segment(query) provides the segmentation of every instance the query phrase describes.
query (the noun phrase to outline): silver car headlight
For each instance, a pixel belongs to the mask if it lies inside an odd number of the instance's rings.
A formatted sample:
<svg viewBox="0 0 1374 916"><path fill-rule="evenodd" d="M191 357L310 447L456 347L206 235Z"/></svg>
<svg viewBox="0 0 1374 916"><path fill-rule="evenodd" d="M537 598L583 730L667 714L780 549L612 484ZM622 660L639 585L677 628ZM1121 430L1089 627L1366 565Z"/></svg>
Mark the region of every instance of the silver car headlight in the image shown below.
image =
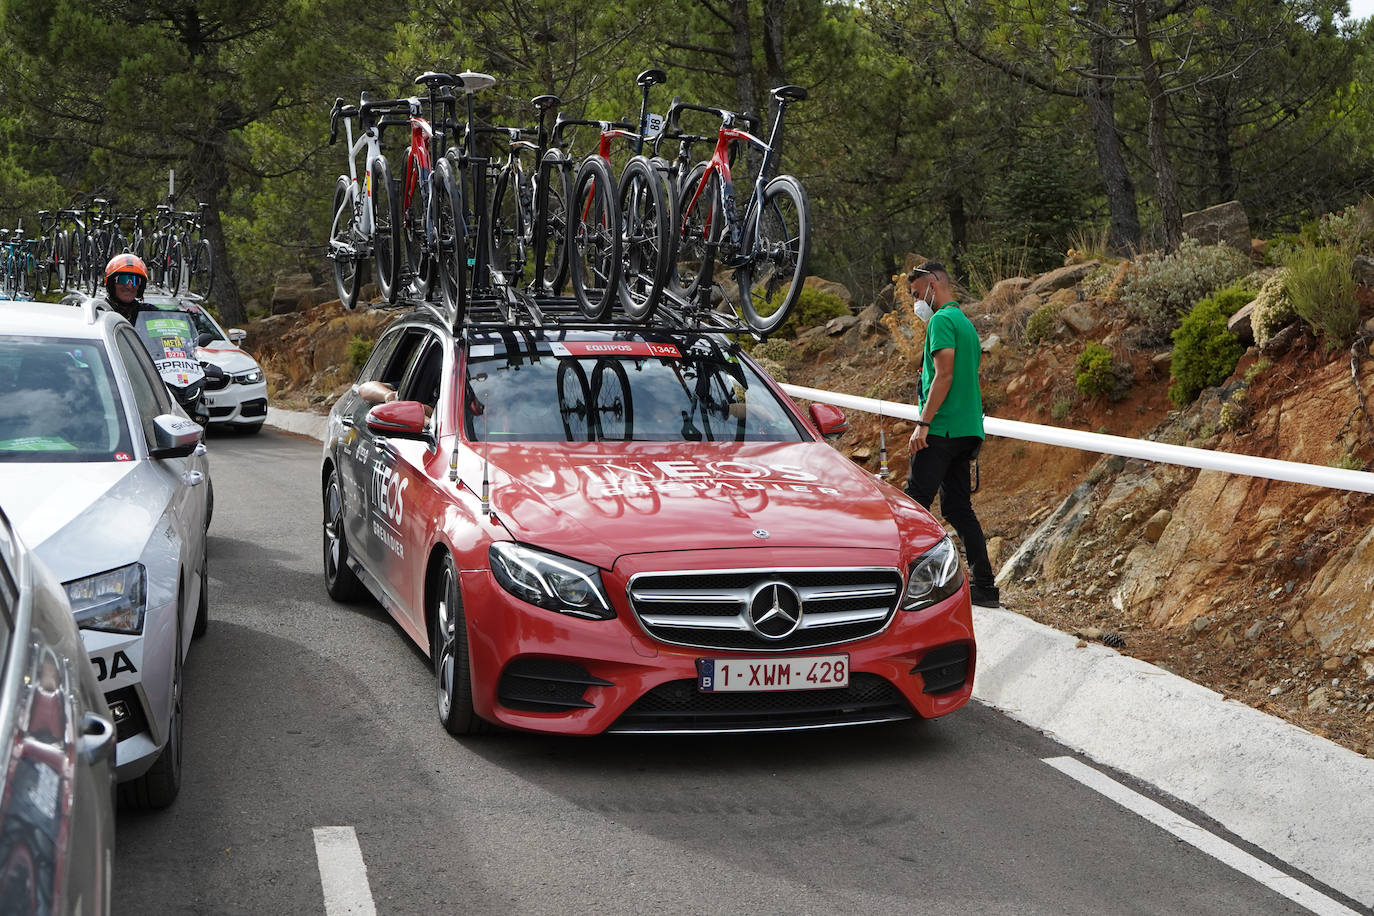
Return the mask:
<svg viewBox="0 0 1374 916"><path fill-rule="evenodd" d="M238 384L245 385L257 384L263 380L263 371L260 367L233 375L233 381Z"/></svg>
<svg viewBox="0 0 1374 916"><path fill-rule="evenodd" d="M922 610L948 598L957 592L963 581L958 551L950 537L946 535L912 564L908 575L907 588L901 603L902 609L908 611Z"/></svg>
<svg viewBox="0 0 1374 916"><path fill-rule="evenodd" d="M602 589L599 570L592 565L510 542L496 542L489 549L490 567L498 583L507 591L523 601L556 612L589 619L611 619L616 615Z"/></svg>
<svg viewBox="0 0 1374 916"><path fill-rule="evenodd" d="M146 574L142 564L136 563L113 570L65 583L64 587L73 610L79 628L134 634L142 632L146 606Z"/></svg>

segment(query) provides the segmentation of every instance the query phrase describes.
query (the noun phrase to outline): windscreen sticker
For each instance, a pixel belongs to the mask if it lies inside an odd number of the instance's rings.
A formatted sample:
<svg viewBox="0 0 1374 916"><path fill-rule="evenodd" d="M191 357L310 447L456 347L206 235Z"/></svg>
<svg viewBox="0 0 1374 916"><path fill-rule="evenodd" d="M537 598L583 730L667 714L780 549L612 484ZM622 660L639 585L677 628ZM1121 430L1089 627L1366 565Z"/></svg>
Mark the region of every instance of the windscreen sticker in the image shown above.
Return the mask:
<svg viewBox="0 0 1374 916"><path fill-rule="evenodd" d="M35 436L0 441L0 450L13 451L76 451L76 446L60 438Z"/></svg>
<svg viewBox="0 0 1374 916"><path fill-rule="evenodd" d="M576 465L577 471L586 477L595 496L631 496L651 492L666 494L695 492L704 494L757 491L784 491L832 496L842 495L840 490L822 484L817 476L797 466L734 460L704 461L670 460L651 462L598 462Z"/></svg>
<svg viewBox="0 0 1374 916"><path fill-rule="evenodd" d="M576 341L567 343L553 342L551 346L553 355L561 357L594 357L599 356L681 358L681 354L676 345L646 341Z"/></svg>

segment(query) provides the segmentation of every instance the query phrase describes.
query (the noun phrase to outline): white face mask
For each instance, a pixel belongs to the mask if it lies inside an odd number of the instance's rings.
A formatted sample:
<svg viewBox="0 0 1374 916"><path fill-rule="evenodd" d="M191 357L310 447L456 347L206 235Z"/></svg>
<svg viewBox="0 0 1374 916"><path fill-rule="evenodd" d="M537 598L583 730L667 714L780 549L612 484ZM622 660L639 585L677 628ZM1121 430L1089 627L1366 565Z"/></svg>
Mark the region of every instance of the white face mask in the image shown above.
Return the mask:
<svg viewBox="0 0 1374 916"><path fill-rule="evenodd" d="M924 323L928 322L934 313L929 303L922 299L915 301L913 308L915 315Z"/></svg>

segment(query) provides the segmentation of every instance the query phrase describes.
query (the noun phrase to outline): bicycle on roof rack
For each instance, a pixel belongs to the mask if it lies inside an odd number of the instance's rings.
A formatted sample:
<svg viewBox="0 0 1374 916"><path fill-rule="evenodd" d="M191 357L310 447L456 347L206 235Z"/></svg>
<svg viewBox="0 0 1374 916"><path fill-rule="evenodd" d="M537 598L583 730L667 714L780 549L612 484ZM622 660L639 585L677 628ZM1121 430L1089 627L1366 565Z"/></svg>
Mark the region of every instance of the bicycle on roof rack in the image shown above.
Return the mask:
<svg viewBox="0 0 1374 916"><path fill-rule="evenodd" d="M334 190L328 257L333 261L336 286L345 309L356 307L366 262L374 261L379 292L389 302L395 302L400 291L401 234L401 208L380 143L384 128L395 126L409 127L412 108L410 99L372 100L364 91L357 106L345 105L343 98L336 99L331 110L329 144L337 142L339 121L343 120L347 145L348 174L339 176ZM356 160L360 153L364 155L363 176L360 182ZM359 136L354 140L352 118L359 119Z"/></svg>
<svg viewBox="0 0 1374 916"><path fill-rule="evenodd" d="M788 103L806 99L805 88L785 85L771 92L778 105L769 141L765 141L735 125L756 120L725 109L673 102L656 142L680 133L677 122L683 110L714 114L721 122L711 159L693 169L680 186L676 265L677 283L683 298L703 309L709 308L716 264L732 270L743 318L752 329L765 334L781 326L800 294L809 253L811 225L809 202L801 183L789 174L769 178L781 145L784 116ZM763 156L749 198L741 216L731 175L731 148L737 140L759 147Z"/></svg>
<svg viewBox="0 0 1374 916"><path fill-rule="evenodd" d="M507 128L508 157L497 176L491 204L491 261L511 285L547 297L560 294L566 282L568 269L567 250L568 203L571 196L571 160L556 144L547 122L548 114L561 102L556 95L540 95L531 101L540 114L536 129ZM532 152L535 163L533 174L525 170L521 155Z"/></svg>

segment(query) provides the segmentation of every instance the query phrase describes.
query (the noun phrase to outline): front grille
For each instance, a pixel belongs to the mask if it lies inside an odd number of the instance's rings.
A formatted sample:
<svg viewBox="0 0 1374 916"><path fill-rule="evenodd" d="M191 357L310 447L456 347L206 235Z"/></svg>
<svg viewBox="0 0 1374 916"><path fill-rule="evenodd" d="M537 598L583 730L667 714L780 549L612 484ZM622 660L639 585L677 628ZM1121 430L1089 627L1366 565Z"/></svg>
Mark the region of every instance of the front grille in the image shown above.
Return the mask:
<svg viewBox="0 0 1374 916"><path fill-rule="evenodd" d="M258 398L243 401L240 406L240 415L243 417L251 417L266 416L267 410L267 403L265 399Z"/></svg>
<svg viewBox="0 0 1374 916"><path fill-rule="evenodd" d="M658 686L636 701L610 728L611 732L737 731L813 728L909 719L915 714L896 686L877 674L853 673L848 687L835 689L740 693L702 693L693 679L673 681Z"/></svg>
<svg viewBox="0 0 1374 916"><path fill-rule="evenodd" d="M610 682L594 677L582 666L572 662L548 659L525 658L512 661L504 670L498 685L498 698L501 705L514 710L541 712L562 712L574 709L594 707L584 697L587 686L613 686Z"/></svg>
<svg viewBox="0 0 1374 916"><path fill-rule="evenodd" d="M212 391L221 390L228 387L231 381L230 376L226 375L222 377L212 377L207 375L205 378L204 390Z"/></svg>
<svg viewBox="0 0 1374 916"><path fill-rule="evenodd" d="M894 568L841 568L833 569L766 569L638 574L629 581L630 605L647 634L664 642L696 648L751 651L793 651L843 643L872 636L885 629L897 605L902 585L900 574ZM798 610L791 605L799 600L800 619L789 633L790 616L760 622L771 605L781 604L789 615ZM782 584L782 602L775 596L772 584Z"/></svg>
<svg viewBox="0 0 1374 916"><path fill-rule="evenodd" d="M123 741L148 730L148 724L144 710L135 687L130 686L106 694L106 700L110 707L116 730L116 741Z"/></svg>

